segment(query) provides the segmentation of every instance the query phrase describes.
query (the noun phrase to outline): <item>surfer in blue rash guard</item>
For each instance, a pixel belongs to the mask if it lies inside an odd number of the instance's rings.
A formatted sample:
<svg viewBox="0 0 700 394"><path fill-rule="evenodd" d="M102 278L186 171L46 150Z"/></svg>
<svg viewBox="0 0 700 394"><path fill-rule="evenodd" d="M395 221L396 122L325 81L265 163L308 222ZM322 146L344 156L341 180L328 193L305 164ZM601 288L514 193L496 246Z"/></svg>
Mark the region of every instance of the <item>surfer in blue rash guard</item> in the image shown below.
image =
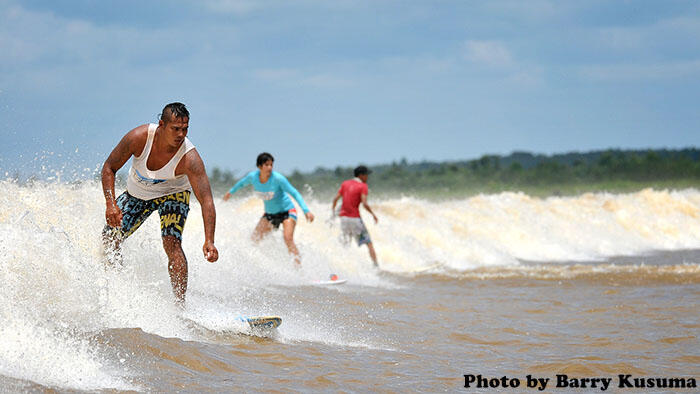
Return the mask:
<svg viewBox="0 0 700 394"><path fill-rule="evenodd" d="M264 203L264 213L257 225L252 236L253 241L258 242L273 229L278 229L281 223L283 227L284 240L289 251L294 257L295 262L298 267L301 263L300 255L293 238L297 219L297 213L293 203L287 194L291 195L302 209L307 220L312 223L315 217L310 211L300 194L283 175L273 170L274 157L270 154L265 152L258 155L256 162L257 170L251 172L237 182L222 199L226 202L235 192L248 185L252 185L255 193Z"/></svg>

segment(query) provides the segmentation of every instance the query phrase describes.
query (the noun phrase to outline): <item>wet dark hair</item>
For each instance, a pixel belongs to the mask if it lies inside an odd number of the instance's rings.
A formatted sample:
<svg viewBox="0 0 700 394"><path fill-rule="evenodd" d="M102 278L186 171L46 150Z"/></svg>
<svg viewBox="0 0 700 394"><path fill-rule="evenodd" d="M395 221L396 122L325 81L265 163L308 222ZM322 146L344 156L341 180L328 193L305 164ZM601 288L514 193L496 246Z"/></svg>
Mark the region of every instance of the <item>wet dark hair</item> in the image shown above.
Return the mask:
<svg viewBox="0 0 700 394"><path fill-rule="evenodd" d="M268 161L270 161L274 162L274 158L270 153L264 152L257 156L256 163L256 167L260 167Z"/></svg>
<svg viewBox="0 0 700 394"><path fill-rule="evenodd" d="M366 167L367 166L361 165L357 167L356 167L353 172L355 177L357 177L361 175L367 175L373 172Z"/></svg>
<svg viewBox="0 0 700 394"><path fill-rule="evenodd" d="M159 119L167 123L167 122L172 120L176 118L182 119L183 118L189 118L190 116L189 112L184 104L179 102L175 102L168 104L164 107Z"/></svg>

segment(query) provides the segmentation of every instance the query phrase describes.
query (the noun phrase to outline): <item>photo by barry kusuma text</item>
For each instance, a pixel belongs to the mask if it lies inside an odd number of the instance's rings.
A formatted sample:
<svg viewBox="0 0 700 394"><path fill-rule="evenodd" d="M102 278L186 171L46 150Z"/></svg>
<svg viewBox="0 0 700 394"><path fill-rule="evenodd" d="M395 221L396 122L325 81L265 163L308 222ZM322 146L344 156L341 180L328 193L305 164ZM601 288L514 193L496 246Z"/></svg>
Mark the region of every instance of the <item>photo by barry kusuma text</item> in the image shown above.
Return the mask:
<svg viewBox="0 0 700 394"><path fill-rule="evenodd" d="M599 390L604 391L611 389L636 389L637 391L647 389L660 389L697 390L697 381L696 377L683 376L679 377L649 376L637 376L622 373L614 376L596 377L576 377L563 374L557 374L553 376L541 376L527 375L523 377L493 376L486 376L471 374L464 374L464 388L471 389L495 389L500 392L509 389L530 389L540 391L562 389L586 389L585 391Z"/></svg>

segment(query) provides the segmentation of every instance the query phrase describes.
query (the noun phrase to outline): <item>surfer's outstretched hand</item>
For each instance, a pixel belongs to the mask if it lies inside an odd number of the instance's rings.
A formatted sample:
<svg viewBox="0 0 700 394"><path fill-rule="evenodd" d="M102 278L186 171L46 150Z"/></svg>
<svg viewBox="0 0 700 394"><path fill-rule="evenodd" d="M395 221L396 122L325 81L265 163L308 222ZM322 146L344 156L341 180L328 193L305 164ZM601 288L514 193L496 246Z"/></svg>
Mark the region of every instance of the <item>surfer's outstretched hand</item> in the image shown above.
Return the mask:
<svg viewBox="0 0 700 394"><path fill-rule="evenodd" d="M308 222L313 222L315 217L311 212L307 212L306 214L305 212L305 216Z"/></svg>
<svg viewBox="0 0 700 394"><path fill-rule="evenodd" d="M107 202L106 215L105 213L107 224L111 227L121 227L122 218L123 216L121 211L116 202L112 201L111 204Z"/></svg>
<svg viewBox="0 0 700 394"><path fill-rule="evenodd" d="M205 242L203 249L204 257L210 262L214 262L218 260L218 251L214 244L211 242Z"/></svg>

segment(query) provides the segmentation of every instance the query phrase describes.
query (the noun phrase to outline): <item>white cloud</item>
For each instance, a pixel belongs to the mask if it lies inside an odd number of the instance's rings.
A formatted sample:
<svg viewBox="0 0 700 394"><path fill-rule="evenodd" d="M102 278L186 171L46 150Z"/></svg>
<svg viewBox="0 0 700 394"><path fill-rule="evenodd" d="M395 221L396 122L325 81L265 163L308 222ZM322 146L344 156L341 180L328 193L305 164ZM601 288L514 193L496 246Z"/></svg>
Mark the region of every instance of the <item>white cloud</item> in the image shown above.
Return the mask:
<svg viewBox="0 0 700 394"><path fill-rule="evenodd" d="M257 78L262 80L273 81L289 80L298 77L299 73L297 70L286 68L277 68L271 69L262 69L254 70L253 75Z"/></svg>
<svg viewBox="0 0 700 394"><path fill-rule="evenodd" d="M516 85L531 87L537 86L543 84L543 76L542 78L543 70L539 67L533 67L528 69L516 71L507 78L508 81Z"/></svg>
<svg viewBox="0 0 700 394"><path fill-rule="evenodd" d="M203 0L204 6L215 12L218 12L240 14L247 14L257 9L265 7L270 1L240 0Z"/></svg>
<svg viewBox="0 0 700 394"><path fill-rule="evenodd" d="M85 21L60 18L50 13L29 11L17 6L4 10L0 10L0 41L6 49L0 59L0 63L11 69L15 68L19 71L23 71L27 67L41 62L43 68L50 68L59 64L84 62L85 56L91 54L112 55L115 41L109 37L122 37L117 43L137 44L143 40L135 40L134 32L124 29L101 29ZM111 48L105 48L108 41Z"/></svg>
<svg viewBox="0 0 700 394"><path fill-rule="evenodd" d="M41 40L50 40L52 36L48 32L56 28L57 24L55 18L47 14L39 14L26 12L24 9L18 6L10 6L6 8L0 8L0 47L3 49L0 52L0 64L6 67L10 65L19 64L32 61L40 57L46 50L46 46Z"/></svg>
<svg viewBox="0 0 700 394"><path fill-rule="evenodd" d="M518 0L503 0L497 1L484 2L484 7L491 12L497 15L499 14L514 17L518 20L523 20L531 22L541 22L559 17L564 14L572 12L572 8L577 8L577 2L566 2L547 0L530 0L526 1Z"/></svg>
<svg viewBox="0 0 700 394"><path fill-rule="evenodd" d="M615 50L625 50L631 53L654 51L667 47L669 43L690 43L697 42L696 37L700 36L700 17L683 16L664 19L645 25L601 27L580 30L578 35L595 48L609 48Z"/></svg>
<svg viewBox="0 0 700 394"><path fill-rule="evenodd" d="M218 63L235 64L237 54L233 49L238 43L236 39L238 35L235 26L208 26L185 35L179 27L156 27L148 29L113 24L101 25L80 19L61 17L49 12L32 11L18 6L4 7L0 6L0 65L8 71L19 75L36 70L47 72L71 66L76 68L105 67L123 74L132 71L140 72L159 65L163 69L188 65L192 67ZM210 55L215 52L216 60Z"/></svg>
<svg viewBox="0 0 700 394"><path fill-rule="evenodd" d="M303 79L301 82L305 85L311 86L319 88L339 88L346 87L351 85L351 81L347 79L330 74L316 74Z"/></svg>
<svg viewBox="0 0 700 394"><path fill-rule="evenodd" d="M258 69L253 71L253 75L258 79L272 82L276 82L285 84L307 86L321 88L330 88L345 87L351 85L351 81L328 72L323 73L311 73L300 70L287 68L273 68L271 69Z"/></svg>
<svg viewBox="0 0 700 394"><path fill-rule="evenodd" d="M503 43L496 41L488 41L468 40L464 46L465 50L464 55L465 59L471 62L490 66L503 67L509 67L514 63L510 52Z"/></svg>
<svg viewBox="0 0 700 394"><path fill-rule="evenodd" d="M440 73L452 71L455 69L456 63L454 57L442 57L430 55L419 55L417 56L397 56L387 57L380 59L379 64L385 67L391 68L417 70L423 70L432 73Z"/></svg>
<svg viewBox="0 0 700 394"><path fill-rule="evenodd" d="M642 30L637 28L608 27L610 28L593 29L591 32L581 31L581 37L589 37L593 38L593 45L610 48L616 50L637 50L643 47L649 43Z"/></svg>
<svg viewBox="0 0 700 394"><path fill-rule="evenodd" d="M639 80L662 79L684 78L690 76L700 76L700 60L693 60L691 61L684 61L660 63L639 64L594 65L581 67L579 71L581 75L588 79L602 81L620 81Z"/></svg>
<svg viewBox="0 0 700 394"><path fill-rule="evenodd" d="M331 9L353 8L357 7L359 2L355 0L264 0L198 0L208 9L217 13L226 13L242 15L269 8L292 7L332 8Z"/></svg>
<svg viewBox="0 0 700 394"><path fill-rule="evenodd" d="M684 33L695 36L700 35L700 17L682 16L662 20L658 24L659 28L664 29L669 29L680 33Z"/></svg>

